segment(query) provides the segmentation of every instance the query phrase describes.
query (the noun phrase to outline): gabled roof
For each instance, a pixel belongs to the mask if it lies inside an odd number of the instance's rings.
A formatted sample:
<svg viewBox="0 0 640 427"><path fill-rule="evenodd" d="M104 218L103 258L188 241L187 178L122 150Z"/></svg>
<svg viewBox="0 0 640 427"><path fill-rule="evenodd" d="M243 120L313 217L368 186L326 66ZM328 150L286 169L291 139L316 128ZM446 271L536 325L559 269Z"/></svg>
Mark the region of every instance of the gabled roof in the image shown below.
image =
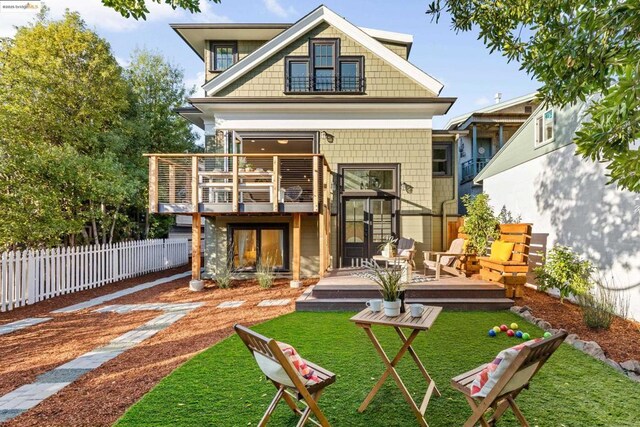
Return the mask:
<svg viewBox="0 0 640 427"><path fill-rule="evenodd" d="M401 57L383 45L377 40L367 33L338 15L327 7L322 5L270 40L256 50L215 78L206 83L203 87L207 93L213 95L241 77L301 36L316 27L320 22L325 22L341 31L422 86L434 93L439 94L443 87L441 83Z"/></svg>
<svg viewBox="0 0 640 427"><path fill-rule="evenodd" d="M494 113L507 108L526 102L533 101L538 95L537 91L532 93L528 94L492 105L460 115L449 120L443 129L451 129L464 122L473 115Z"/></svg>

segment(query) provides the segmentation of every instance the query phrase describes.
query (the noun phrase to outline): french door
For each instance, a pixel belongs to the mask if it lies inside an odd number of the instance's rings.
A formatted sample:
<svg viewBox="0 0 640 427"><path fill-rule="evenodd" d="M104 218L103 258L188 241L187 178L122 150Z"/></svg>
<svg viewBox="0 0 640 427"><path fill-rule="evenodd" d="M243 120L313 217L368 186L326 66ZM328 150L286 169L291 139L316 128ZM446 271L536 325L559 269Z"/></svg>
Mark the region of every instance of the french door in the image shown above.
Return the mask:
<svg viewBox="0 0 640 427"><path fill-rule="evenodd" d="M388 197L343 197L342 204L342 223L341 227L342 243L342 266L360 265L361 260L370 258L378 252L378 246L390 236L395 235L396 229L395 199Z"/></svg>

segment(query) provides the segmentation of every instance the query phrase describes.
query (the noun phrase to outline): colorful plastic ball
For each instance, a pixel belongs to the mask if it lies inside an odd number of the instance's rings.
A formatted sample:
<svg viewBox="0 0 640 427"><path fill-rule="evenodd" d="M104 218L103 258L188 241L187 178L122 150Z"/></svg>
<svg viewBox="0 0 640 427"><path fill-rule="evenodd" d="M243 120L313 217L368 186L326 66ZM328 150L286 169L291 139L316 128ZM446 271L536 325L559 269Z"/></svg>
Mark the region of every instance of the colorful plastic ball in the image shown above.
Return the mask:
<svg viewBox="0 0 640 427"><path fill-rule="evenodd" d="M522 335L522 339L525 340L529 340L530 338L530 334L526 332L525 331Z"/></svg>
<svg viewBox="0 0 640 427"><path fill-rule="evenodd" d="M488 335L491 337L496 337L497 334L495 330L494 329L490 329L488 332Z"/></svg>
<svg viewBox="0 0 640 427"><path fill-rule="evenodd" d="M510 328L507 332L507 334L509 337L513 337L515 334L513 330L511 329Z"/></svg>
<svg viewBox="0 0 640 427"><path fill-rule="evenodd" d="M500 326L501 331L505 332L506 331L508 330L508 327L504 324Z"/></svg>
<svg viewBox="0 0 640 427"><path fill-rule="evenodd" d="M517 338L522 338L523 334L522 331L517 331L516 330L515 335Z"/></svg>
<svg viewBox="0 0 640 427"><path fill-rule="evenodd" d="M515 323L511 323L510 328L514 330L520 329L519 328L518 324L514 322Z"/></svg>
<svg viewBox="0 0 640 427"><path fill-rule="evenodd" d="M501 331L500 327L496 326L495 325L492 329L496 334L500 332Z"/></svg>
<svg viewBox="0 0 640 427"><path fill-rule="evenodd" d="M544 334L544 338L549 338L553 335L549 332L545 332Z"/></svg>

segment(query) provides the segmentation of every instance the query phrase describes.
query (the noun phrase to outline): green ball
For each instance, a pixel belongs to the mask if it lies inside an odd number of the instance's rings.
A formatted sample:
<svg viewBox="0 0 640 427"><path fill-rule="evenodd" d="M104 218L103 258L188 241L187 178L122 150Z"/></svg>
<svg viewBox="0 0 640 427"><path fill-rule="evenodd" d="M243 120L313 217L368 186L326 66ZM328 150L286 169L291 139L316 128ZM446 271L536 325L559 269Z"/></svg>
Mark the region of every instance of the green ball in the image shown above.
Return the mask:
<svg viewBox="0 0 640 427"><path fill-rule="evenodd" d="M545 337L543 338L549 338L553 335L549 332L545 332L543 336Z"/></svg>
<svg viewBox="0 0 640 427"><path fill-rule="evenodd" d="M522 339L525 340L529 340L530 338L530 334L526 332L525 331L522 335Z"/></svg>
<svg viewBox="0 0 640 427"><path fill-rule="evenodd" d="M500 327L496 326L495 326L491 329L493 329L493 332L494 330L496 334L501 332L501 331Z"/></svg>

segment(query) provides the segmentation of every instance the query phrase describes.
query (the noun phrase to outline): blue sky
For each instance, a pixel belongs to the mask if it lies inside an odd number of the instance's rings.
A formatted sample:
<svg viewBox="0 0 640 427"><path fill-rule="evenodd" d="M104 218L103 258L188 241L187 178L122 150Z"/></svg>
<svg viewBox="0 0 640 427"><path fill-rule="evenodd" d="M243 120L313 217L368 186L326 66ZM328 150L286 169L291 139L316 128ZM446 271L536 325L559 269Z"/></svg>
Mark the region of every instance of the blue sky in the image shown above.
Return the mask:
<svg viewBox="0 0 640 427"><path fill-rule="evenodd" d="M449 19L445 16L437 25L425 13L429 0L324 0L323 3L356 25L372 28L413 34L415 39L409 60L445 85L441 95L459 98L447 116L434 118L434 127L443 126L450 117L491 104L495 93L501 92L504 100L537 90L538 84L521 71L517 63L509 63L497 53L490 54L474 32L456 34L450 27ZM49 0L44 2L50 7L53 18L61 15L66 8L79 11L89 26L110 42L116 57L124 65L132 50L140 46L158 51L171 61L184 69L186 84L200 86L203 82L203 63L167 24L177 22L294 22L320 4L319 0L222 0L222 4L201 1L204 13L192 15L184 11L173 11L169 6L150 4L151 13L147 21L137 21L124 18L101 4L100 0ZM0 36L12 36L12 26L21 24L32 18L32 13L0 13Z"/></svg>

